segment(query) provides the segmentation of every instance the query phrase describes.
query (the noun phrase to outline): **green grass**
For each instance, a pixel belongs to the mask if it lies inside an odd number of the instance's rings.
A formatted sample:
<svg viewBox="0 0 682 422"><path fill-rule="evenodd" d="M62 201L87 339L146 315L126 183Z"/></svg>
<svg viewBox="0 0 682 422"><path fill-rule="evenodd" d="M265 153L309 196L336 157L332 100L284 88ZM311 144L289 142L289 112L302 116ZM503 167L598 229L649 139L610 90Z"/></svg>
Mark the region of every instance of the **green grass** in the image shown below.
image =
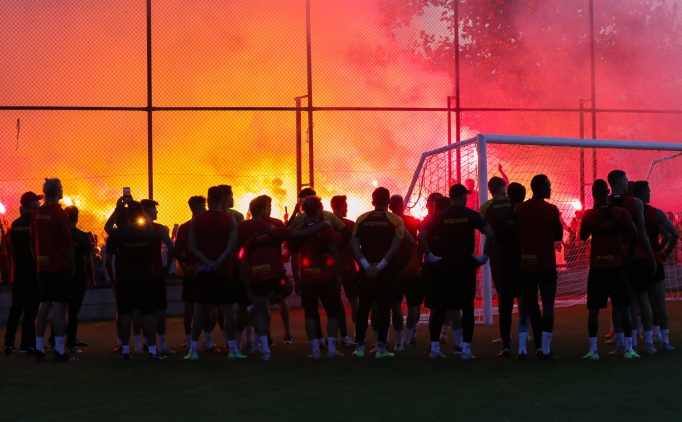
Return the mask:
<svg viewBox="0 0 682 422"><path fill-rule="evenodd" d="M602 311L600 339L601 361L582 361L581 356L588 351L586 327L587 312L583 306L558 310L552 349L562 358L557 362L540 362L532 357L527 363L495 357L499 348L489 342L498 336L497 326L476 326L473 348L478 360L467 363L451 355L452 344L443 347L448 359L432 361L424 355L428 342L427 327L420 327L417 346L390 360L376 360L369 354L363 359L347 359L311 361L306 358L310 351L303 330L302 311L292 311L294 346L284 346L281 342L281 327L278 314L273 314L274 338L278 344L272 348L273 360L266 363L252 357L243 361L228 361L226 354L202 355L198 362L183 362L181 349L166 362L148 362L142 355L124 363L111 351L115 338L113 322L84 323L78 336L91 344L74 364L35 363L32 359L18 355L0 359L1 398L0 420L27 421L86 420L108 421L131 420L182 420L327 421L375 418L385 420L545 421L680 420L679 387L682 376L682 350L629 361L608 356L609 346L603 344L603 336L608 330L609 314ZM672 342L682 347L682 302L670 302ZM169 345L178 346L183 338L180 318L171 318L168 327Z"/></svg>

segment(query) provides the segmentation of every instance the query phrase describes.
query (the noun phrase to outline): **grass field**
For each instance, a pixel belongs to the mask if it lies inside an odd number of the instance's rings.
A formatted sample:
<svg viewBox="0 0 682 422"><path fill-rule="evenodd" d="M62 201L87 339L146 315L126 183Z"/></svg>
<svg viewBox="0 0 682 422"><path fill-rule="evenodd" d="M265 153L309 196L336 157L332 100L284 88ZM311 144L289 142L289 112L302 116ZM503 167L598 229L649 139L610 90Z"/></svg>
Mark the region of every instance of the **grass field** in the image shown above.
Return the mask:
<svg viewBox="0 0 682 422"><path fill-rule="evenodd" d="M497 336L497 326L476 326L473 349L478 360L466 362L452 356L452 343L443 348L449 359L432 361L423 354L428 347L428 327L420 327L417 346L389 360L376 360L370 354L363 359L352 358L348 350L346 359L313 361L306 358L310 351L303 330L302 311L292 311L294 345L282 346L279 316L273 313L274 345L272 362L262 362L253 356L243 361L227 361L227 354L203 355L197 363L182 360L183 348L166 362L149 362L141 355L123 363L111 349L115 344L114 322L83 323L78 337L91 344L74 364L35 363L33 359L18 355L0 359L1 410L0 420L23 421L92 420L100 421L141 420L174 421L178 420L309 421L364 420L372 418L390 421L408 420L521 421L679 421L682 417L680 383L682 379L682 350L643 357L637 361L628 361L606 355L611 348L601 340L608 329L609 319L607 311L601 314L600 350L602 359L597 362L579 359L588 349L586 326L587 313L582 305L558 310L552 349L562 358L557 362L541 362L533 358L524 363L496 357L499 347L490 343ZM672 344L682 346L682 302L670 302ZM171 318L168 330L169 345L180 346L183 337L180 318Z"/></svg>

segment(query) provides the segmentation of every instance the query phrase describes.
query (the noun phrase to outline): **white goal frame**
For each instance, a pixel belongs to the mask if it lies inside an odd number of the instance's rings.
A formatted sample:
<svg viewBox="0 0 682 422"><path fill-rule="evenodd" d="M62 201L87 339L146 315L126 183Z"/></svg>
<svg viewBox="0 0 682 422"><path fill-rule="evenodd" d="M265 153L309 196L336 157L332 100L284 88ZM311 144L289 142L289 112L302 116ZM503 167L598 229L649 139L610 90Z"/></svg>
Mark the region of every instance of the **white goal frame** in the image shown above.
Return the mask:
<svg viewBox="0 0 682 422"><path fill-rule="evenodd" d="M576 138L565 138L484 134L479 134L475 137L468 139L443 147L426 152L422 154L405 198L405 204L410 204L415 187L419 179L425 160L430 156L457 149L467 145L475 143L478 157L477 168L478 173L479 199L481 204L488 200L488 193L487 189L488 175L487 144L506 144L526 146L566 147L589 148L620 149L630 149L668 151L682 153L682 143L676 143L614 140L600 140ZM482 275L483 325L492 325L493 321L492 294L492 282L489 262L482 267ZM673 154L665 158L671 158L680 154ZM485 237L481 234L483 243Z"/></svg>

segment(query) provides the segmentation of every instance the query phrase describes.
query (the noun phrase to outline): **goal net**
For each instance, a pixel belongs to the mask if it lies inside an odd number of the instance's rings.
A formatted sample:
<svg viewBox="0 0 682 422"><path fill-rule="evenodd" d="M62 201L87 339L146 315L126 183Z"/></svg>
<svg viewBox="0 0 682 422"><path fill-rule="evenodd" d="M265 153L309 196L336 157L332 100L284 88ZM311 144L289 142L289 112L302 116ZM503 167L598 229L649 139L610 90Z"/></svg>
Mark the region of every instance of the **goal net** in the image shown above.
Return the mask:
<svg viewBox="0 0 682 422"><path fill-rule="evenodd" d="M582 210L592 208L591 185L595 179L606 179L609 172L615 169L625 170L630 181L649 180L652 192L651 205L668 212L676 227L680 227L682 204L682 144L512 136L502 135L477 135L479 136L446 147L423 153L406 197L407 208L413 216L426 216L426 197L435 191L446 195L452 183L473 183L476 191L468 203L469 207L476 208L490 197L487 191L487 180L495 175L526 186L530 197L530 179L537 174L547 174L552 184L552 198L548 201L559 207L564 223L564 239L555 246L559 275L557 293L557 306L568 306L586 302L586 289L588 266L589 244L580 240L578 235ZM479 272L476 301L478 323L492 324L492 314L497 312L496 294L492 285L489 267L487 263ZM669 298L682 298L682 255L678 244L677 250L665 263L667 293Z"/></svg>

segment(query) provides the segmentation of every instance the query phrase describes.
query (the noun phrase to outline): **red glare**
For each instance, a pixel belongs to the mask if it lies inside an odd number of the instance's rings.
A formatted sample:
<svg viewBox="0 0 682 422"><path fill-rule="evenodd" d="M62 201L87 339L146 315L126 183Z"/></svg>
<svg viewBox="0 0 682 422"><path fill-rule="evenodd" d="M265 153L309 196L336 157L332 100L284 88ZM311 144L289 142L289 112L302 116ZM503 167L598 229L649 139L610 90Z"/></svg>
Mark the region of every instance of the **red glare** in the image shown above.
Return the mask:
<svg viewBox="0 0 682 422"><path fill-rule="evenodd" d="M308 266L310 265L310 262L308 258L303 258L302 261L302 265L307 267Z"/></svg>
<svg viewBox="0 0 682 422"><path fill-rule="evenodd" d="M326 261L326 265L329 267L333 266L334 264L334 259L330 258L329 257Z"/></svg>
<svg viewBox="0 0 682 422"><path fill-rule="evenodd" d="M239 259L243 259L244 255L244 248L242 248L239 250L238 257Z"/></svg>

